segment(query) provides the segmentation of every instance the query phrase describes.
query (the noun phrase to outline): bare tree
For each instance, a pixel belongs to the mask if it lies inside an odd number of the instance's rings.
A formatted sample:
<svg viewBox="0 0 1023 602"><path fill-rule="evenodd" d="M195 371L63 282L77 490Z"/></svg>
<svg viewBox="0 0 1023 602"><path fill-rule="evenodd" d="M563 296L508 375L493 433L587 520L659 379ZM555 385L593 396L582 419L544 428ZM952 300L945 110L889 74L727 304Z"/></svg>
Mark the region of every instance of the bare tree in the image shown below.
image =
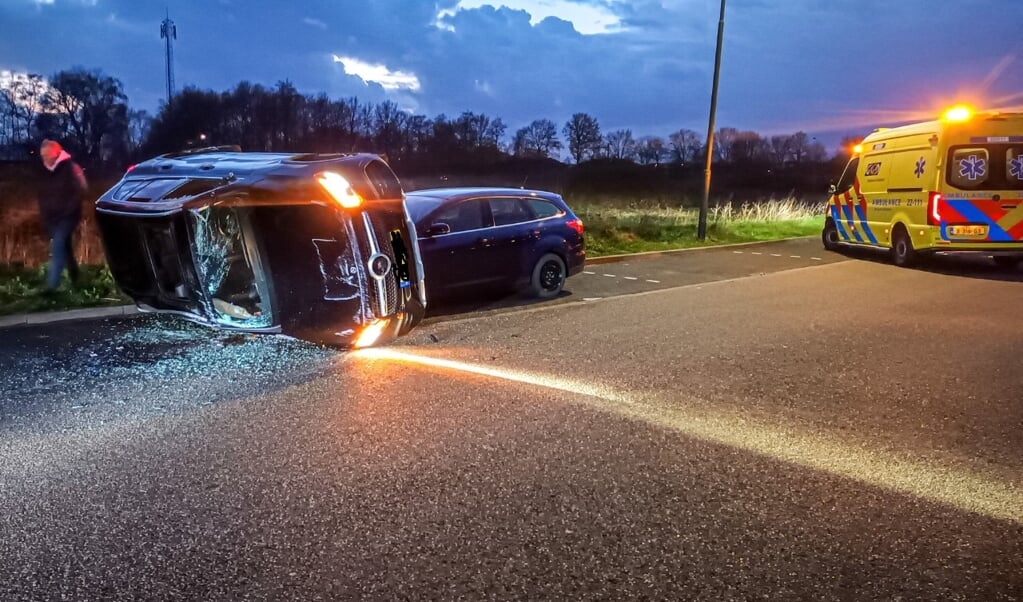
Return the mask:
<svg viewBox="0 0 1023 602"><path fill-rule="evenodd" d="M405 122L405 127L403 131L403 141L402 156L409 156L424 151L433 125L425 115L411 115Z"/></svg>
<svg viewBox="0 0 1023 602"><path fill-rule="evenodd" d="M761 137L758 133L751 131L741 131L736 133L730 143L729 156L729 161L734 164L748 164L761 161L768 161L770 154L770 144Z"/></svg>
<svg viewBox="0 0 1023 602"><path fill-rule="evenodd" d="M771 157L772 162L778 165L783 165L789 161L792 150L793 137L789 135L775 135L770 138Z"/></svg>
<svg viewBox="0 0 1023 602"><path fill-rule="evenodd" d="M654 136L647 136L642 138L636 143L635 148L636 154L639 159L640 163L645 165L652 164L659 164L666 155L668 151L662 138Z"/></svg>
<svg viewBox="0 0 1023 602"><path fill-rule="evenodd" d="M600 128L596 119L585 113L575 113L564 126L563 133L567 141L569 151L576 164L594 155L598 151L603 140L600 132Z"/></svg>
<svg viewBox="0 0 1023 602"><path fill-rule="evenodd" d="M25 143L33 137L33 128L37 117L43 105L44 97L49 86L46 80L38 74L13 75L7 87L0 90L0 138L7 144Z"/></svg>
<svg viewBox="0 0 1023 602"><path fill-rule="evenodd" d="M149 134L152 127L153 119L145 110L129 110L128 114L127 143L129 152L133 154L138 153Z"/></svg>
<svg viewBox="0 0 1023 602"><path fill-rule="evenodd" d="M476 114L470 111L465 111L454 123L455 133L464 148L468 150L485 148L497 149L500 145L500 140L504 135L506 128L505 124L498 118L493 119L483 114Z"/></svg>
<svg viewBox="0 0 1023 602"><path fill-rule="evenodd" d="M698 133L689 129L681 129L669 135L672 156L674 160L683 163L688 163L697 160L702 147L702 139Z"/></svg>
<svg viewBox="0 0 1023 602"><path fill-rule="evenodd" d="M377 104L374 111L373 127L374 131L374 139L379 150L389 157L395 157L395 153L400 149L403 136L402 133L405 128L405 121L408 115L400 110L397 104L389 100Z"/></svg>
<svg viewBox="0 0 1023 602"><path fill-rule="evenodd" d="M728 127L723 127L716 132L714 138L715 145L712 150L715 158L725 163L731 162L732 156L733 144L738 137L739 132L736 128Z"/></svg>
<svg viewBox="0 0 1023 602"><path fill-rule="evenodd" d="M47 124L60 128L55 134L70 139L74 148L88 160L105 160L110 153L123 155L126 150L120 144L127 139L128 116L127 99L120 80L104 75L99 70L89 71L80 68L59 72L52 77L42 103L43 109L54 114Z"/></svg>
<svg viewBox="0 0 1023 602"><path fill-rule="evenodd" d="M561 143L557 136L557 129L555 123L548 119L538 119L517 131L512 144L512 153L517 156L534 156L553 157L561 148Z"/></svg>
<svg viewBox="0 0 1023 602"><path fill-rule="evenodd" d="M636 152L636 144L630 129L620 129L608 133L604 139L606 154L607 157L615 159L634 159Z"/></svg>

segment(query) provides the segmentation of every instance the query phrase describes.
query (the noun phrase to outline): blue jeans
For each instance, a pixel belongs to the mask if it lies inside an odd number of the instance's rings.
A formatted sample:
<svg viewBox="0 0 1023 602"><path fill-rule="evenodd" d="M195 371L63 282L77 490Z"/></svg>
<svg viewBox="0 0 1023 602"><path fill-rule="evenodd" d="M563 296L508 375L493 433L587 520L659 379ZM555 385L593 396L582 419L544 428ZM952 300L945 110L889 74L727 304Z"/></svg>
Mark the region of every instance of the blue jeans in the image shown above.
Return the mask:
<svg viewBox="0 0 1023 602"><path fill-rule="evenodd" d="M73 284L77 282L79 270L72 246L72 236L78 224L78 218L66 218L50 225L49 229L51 237L50 250L50 260L47 272L46 283L47 288L53 290L59 286L62 274L65 267Z"/></svg>

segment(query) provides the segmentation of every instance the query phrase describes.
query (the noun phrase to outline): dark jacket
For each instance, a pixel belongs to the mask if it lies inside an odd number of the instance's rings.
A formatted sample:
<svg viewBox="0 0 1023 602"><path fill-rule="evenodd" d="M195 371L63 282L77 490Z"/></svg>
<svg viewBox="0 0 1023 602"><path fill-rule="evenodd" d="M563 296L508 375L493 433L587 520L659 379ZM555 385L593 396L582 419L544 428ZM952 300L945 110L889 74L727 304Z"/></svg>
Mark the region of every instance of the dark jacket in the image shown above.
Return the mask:
<svg viewBox="0 0 1023 602"><path fill-rule="evenodd" d="M39 186L38 199L41 218L45 225L51 226L66 219L72 219L76 221L80 220L83 197L85 190L85 179L81 167L68 157L60 161L52 171L43 167Z"/></svg>

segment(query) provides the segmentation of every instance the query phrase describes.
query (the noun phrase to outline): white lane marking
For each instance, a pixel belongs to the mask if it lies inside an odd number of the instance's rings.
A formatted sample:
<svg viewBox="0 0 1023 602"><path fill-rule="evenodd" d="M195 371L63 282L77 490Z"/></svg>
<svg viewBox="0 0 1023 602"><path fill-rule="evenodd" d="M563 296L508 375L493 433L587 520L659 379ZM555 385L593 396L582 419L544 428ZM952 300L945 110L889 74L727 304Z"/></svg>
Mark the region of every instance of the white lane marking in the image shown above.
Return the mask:
<svg viewBox="0 0 1023 602"><path fill-rule="evenodd" d="M782 255L781 254L777 254L771 253L773 254L769 254L773 257L782 257Z"/></svg>
<svg viewBox="0 0 1023 602"><path fill-rule="evenodd" d="M816 261L822 261L822 258L818 257L812 257L809 259Z"/></svg>
<svg viewBox="0 0 1023 602"><path fill-rule="evenodd" d="M607 273L603 274L605 277L609 277L613 278L617 276L613 274L605 274Z"/></svg>
<svg viewBox="0 0 1023 602"><path fill-rule="evenodd" d="M638 280L638 278L637 277L633 277L625 276L624 279L629 280Z"/></svg>
<svg viewBox="0 0 1023 602"><path fill-rule="evenodd" d="M590 271L583 271L584 274L594 275L597 273Z"/></svg>
<svg viewBox="0 0 1023 602"><path fill-rule="evenodd" d="M752 255L761 255L764 253L758 252L751 252Z"/></svg>
<svg viewBox="0 0 1023 602"><path fill-rule="evenodd" d="M743 254L743 251L733 251L734 254Z"/></svg>
<svg viewBox="0 0 1023 602"><path fill-rule="evenodd" d="M801 256L797 255L790 255L790 258L801 258Z"/></svg>
<svg viewBox="0 0 1023 602"><path fill-rule="evenodd" d="M645 281L649 283L660 283L660 281L658 280L651 280L649 279Z"/></svg>

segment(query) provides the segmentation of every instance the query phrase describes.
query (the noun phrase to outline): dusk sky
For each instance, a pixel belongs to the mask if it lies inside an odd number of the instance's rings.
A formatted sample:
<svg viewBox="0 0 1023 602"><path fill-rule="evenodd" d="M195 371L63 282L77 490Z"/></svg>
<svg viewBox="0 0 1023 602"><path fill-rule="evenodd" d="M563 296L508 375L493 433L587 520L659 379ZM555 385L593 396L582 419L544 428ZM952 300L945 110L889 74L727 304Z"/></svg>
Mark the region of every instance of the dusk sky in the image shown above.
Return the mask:
<svg viewBox="0 0 1023 602"><path fill-rule="evenodd" d="M178 28L173 57L177 90L190 86L222 93L244 80L270 87L287 79L302 93L375 102L390 99L407 111L432 117L472 111L503 119L508 135L537 118L551 119L561 128L574 112L595 116L604 132L629 128L635 137L669 134L685 127L706 135L720 0L243 0L0 0L0 72L52 74L78 65L120 79L132 107L156 113L166 94L165 54L159 25L168 13ZM862 135L877 126L932 118L945 106L961 100L983 108L1023 108L1023 1L1009 0L727 0L717 126L757 131L763 135L809 132L832 147L843 134Z"/></svg>

